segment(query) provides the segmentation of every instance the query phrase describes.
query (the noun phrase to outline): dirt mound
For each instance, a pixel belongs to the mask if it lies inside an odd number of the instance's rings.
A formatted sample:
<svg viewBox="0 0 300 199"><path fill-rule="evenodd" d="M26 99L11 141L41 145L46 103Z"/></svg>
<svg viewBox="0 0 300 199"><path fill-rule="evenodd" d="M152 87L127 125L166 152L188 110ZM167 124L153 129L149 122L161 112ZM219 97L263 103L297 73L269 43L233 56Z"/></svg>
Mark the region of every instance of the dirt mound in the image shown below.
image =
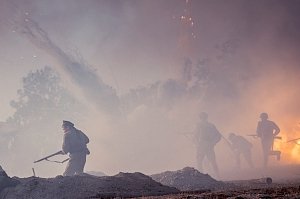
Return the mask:
<svg viewBox="0 0 300 199"><path fill-rule="evenodd" d="M225 183L216 180L211 177L207 174L200 173L199 171L193 168L189 167L186 167L181 170L175 171L168 171L158 174L151 175L152 179L165 185L172 187L174 187L182 191L191 191L207 189L214 189L224 187Z"/></svg>
<svg viewBox="0 0 300 199"><path fill-rule="evenodd" d="M44 198L42 199L79 198L101 198L124 197L129 197L150 196L171 194L180 192L177 189L165 186L155 181L151 178L141 173L119 173L119 175L98 177L89 175L68 177L58 176L55 178L39 178L35 177L25 178L17 178L21 183L14 188L7 188L1 192L0 197L2 199L16 199L14 198L23 199L27 198L36 199Z"/></svg>
<svg viewBox="0 0 300 199"><path fill-rule="evenodd" d="M13 187L17 186L18 183L19 185L19 181L14 179L10 178L7 174L2 168L0 165L0 194L1 192L1 191L8 187Z"/></svg>

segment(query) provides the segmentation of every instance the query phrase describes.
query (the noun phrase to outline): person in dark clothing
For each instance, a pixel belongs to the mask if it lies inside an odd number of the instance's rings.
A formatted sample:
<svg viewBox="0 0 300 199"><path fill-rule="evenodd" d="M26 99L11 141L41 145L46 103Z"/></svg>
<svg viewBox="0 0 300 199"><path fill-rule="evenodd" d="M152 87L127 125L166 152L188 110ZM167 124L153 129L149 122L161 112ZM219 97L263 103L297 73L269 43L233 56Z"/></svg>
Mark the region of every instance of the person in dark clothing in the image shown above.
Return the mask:
<svg viewBox="0 0 300 199"><path fill-rule="evenodd" d="M219 142L221 138L221 134L220 133L217 129L214 124L208 122L208 117L207 113L203 112L199 114L200 121L198 124L196 129L195 140L197 143L197 167L200 172L202 172L203 168L203 161L205 157L207 158L211 165L217 177L219 176L219 170L217 165L215 153L214 149L215 145Z"/></svg>
<svg viewBox="0 0 300 199"><path fill-rule="evenodd" d="M241 136L237 135L233 133L230 133L228 137L229 142L230 140L231 148L234 152L236 160L236 165L239 170L241 168L240 161L241 163L240 159L241 155L242 155L248 164L250 168L253 168L252 155L251 151L252 147L252 145L248 140Z"/></svg>
<svg viewBox="0 0 300 199"><path fill-rule="evenodd" d="M278 160L280 159L280 156L281 152L279 151L273 151L273 146L274 138L279 134L280 130L278 126L272 121L268 120L268 114L266 113L261 113L260 117L261 119L262 120L258 122L257 129L257 135L261 140L262 147L263 151L263 166L266 167L267 167L268 160L268 156L271 155L276 155Z"/></svg>
<svg viewBox="0 0 300 199"><path fill-rule="evenodd" d="M62 151L66 154L70 153L69 154L70 160L69 158L68 164L63 175L66 176L71 176L77 174L82 174L83 172L86 161L86 156L90 153L87 147L88 142L89 144L89 139L83 132L79 130L74 127L74 124L69 121L63 121L63 123L62 127L64 131L64 136L63 140Z"/></svg>

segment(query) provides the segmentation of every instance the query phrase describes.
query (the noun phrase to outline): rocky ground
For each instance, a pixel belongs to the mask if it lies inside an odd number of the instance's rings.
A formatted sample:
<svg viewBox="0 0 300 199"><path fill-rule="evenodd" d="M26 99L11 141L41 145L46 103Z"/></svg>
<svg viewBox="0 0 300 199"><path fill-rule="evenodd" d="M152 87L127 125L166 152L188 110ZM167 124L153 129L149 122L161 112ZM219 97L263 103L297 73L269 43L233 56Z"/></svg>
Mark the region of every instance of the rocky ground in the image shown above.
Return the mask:
<svg viewBox="0 0 300 199"><path fill-rule="evenodd" d="M215 191L206 190L208 191L187 192L164 196L147 197L143 197L143 199L168 199L166 198L180 199L224 199L260 199L298 199L300 198L300 194L299 187L297 186L281 186L283 187L272 188L250 189L225 190Z"/></svg>
<svg viewBox="0 0 300 199"><path fill-rule="evenodd" d="M153 175L150 177L140 173L120 173L114 176L96 176L85 174L87 175L67 177L58 176L54 178L40 178L36 177L22 178L15 177L11 180L18 181L15 185L3 189L0 194L0 199L38 199L42 198L47 199L70 199L99 198L139 198L148 199L155 198L160 199L173 198L178 199L219 198L236 198L240 199L245 198L300 198L300 178L295 178L291 180L271 182L267 183L266 178L248 180L230 181L218 181L212 178L208 174L203 174L193 168L187 167L177 171L168 171Z"/></svg>
<svg viewBox="0 0 300 199"><path fill-rule="evenodd" d="M187 167L177 171L169 171L153 175L151 177L162 184L175 187L181 191L181 193L164 196L150 197L143 197L146 198L158 198L163 199L167 198L184 199L216 198L220 199L225 198L247 199L258 198L264 199L271 198L300 198L300 178L289 179L281 177L285 174L280 173L281 180L274 181L269 177L255 179L227 181L218 181L212 178L208 174L203 174L193 168ZM288 168L292 171L292 167ZM279 172L278 168L276 171Z"/></svg>
<svg viewBox="0 0 300 199"><path fill-rule="evenodd" d="M237 187L229 189L211 190L194 191L190 191L182 192L178 194L172 194L163 196L159 196L143 197L143 199L165 199L169 198L178 199L226 199L271 199L300 199L300 190L299 183L296 184L278 184L275 186L270 186L266 187L264 186L255 188L247 187Z"/></svg>
<svg viewBox="0 0 300 199"><path fill-rule="evenodd" d="M21 181L16 187L10 187L3 190L0 195L1 199L42 199L65 199L98 198L132 197L166 195L180 192L175 188L165 186L155 181L149 177L141 173L119 173L119 175L98 177L89 175L66 177L58 176L55 178L39 178L35 177L15 179Z"/></svg>

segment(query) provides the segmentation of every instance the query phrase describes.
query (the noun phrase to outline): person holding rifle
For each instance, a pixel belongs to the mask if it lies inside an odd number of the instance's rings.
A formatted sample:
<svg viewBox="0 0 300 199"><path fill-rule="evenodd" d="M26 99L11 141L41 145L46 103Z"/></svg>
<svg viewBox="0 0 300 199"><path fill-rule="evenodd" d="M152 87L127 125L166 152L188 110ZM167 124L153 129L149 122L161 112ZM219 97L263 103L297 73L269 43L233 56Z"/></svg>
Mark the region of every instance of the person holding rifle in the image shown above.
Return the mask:
<svg viewBox="0 0 300 199"><path fill-rule="evenodd" d="M218 166L216 161L216 157L214 149L215 145L220 141L222 136L215 126L215 125L209 122L208 121L208 114L205 112L201 112L199 115L200 122L197 125L195 137L195 140L197 144L197 169L201 172L203 172L203 161L206 156L207 159L210 163L213 169L216 176L217 177L219 177L219 171Z"/></svg>
<svg viewBox="0 0 300 199"><path fill-rule="evenodd" d="M276 154L270 154L275 151L273 151L273 146L274 138L279 134L280 130L278 126L272 121L268 120L268 114L266 113L261 113L260 115L261 121L259 121L257 127L257 132L256 130L257 135L261 140L262 147L263 153L263 164L264 168L266 168L268 163L268 156L271 155L275 155L277 156L277 160L280 160L281 151L276 151Z"/></svg>
<svg viewBox="0 0 300 199"><path fill-rule="evenodd" d="M71 176L77 174L82 174L83 172L86 161L86 155L90 154L89 149L88 151L87 145L89 142L89 138L81 131L75 128L73 123L69 121L63 121L62 127L64 131L64 135L62 148L62 152L66 154L69 154L70 159L69 160L64 173L63 172L63 176Z"/></svg>

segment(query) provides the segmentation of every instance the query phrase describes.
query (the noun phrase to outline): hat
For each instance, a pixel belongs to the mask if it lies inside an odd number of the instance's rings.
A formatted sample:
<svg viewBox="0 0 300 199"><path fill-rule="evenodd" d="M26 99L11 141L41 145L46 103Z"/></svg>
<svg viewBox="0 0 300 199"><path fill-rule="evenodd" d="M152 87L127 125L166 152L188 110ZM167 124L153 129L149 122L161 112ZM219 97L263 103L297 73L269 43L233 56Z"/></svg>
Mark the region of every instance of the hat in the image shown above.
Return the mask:
<svg viewBox="0 0 300 199"><path fill-rule="evenodd" d="M69 126L74 127L74 124L72 122L63 120L63 126Z"/></svg>

